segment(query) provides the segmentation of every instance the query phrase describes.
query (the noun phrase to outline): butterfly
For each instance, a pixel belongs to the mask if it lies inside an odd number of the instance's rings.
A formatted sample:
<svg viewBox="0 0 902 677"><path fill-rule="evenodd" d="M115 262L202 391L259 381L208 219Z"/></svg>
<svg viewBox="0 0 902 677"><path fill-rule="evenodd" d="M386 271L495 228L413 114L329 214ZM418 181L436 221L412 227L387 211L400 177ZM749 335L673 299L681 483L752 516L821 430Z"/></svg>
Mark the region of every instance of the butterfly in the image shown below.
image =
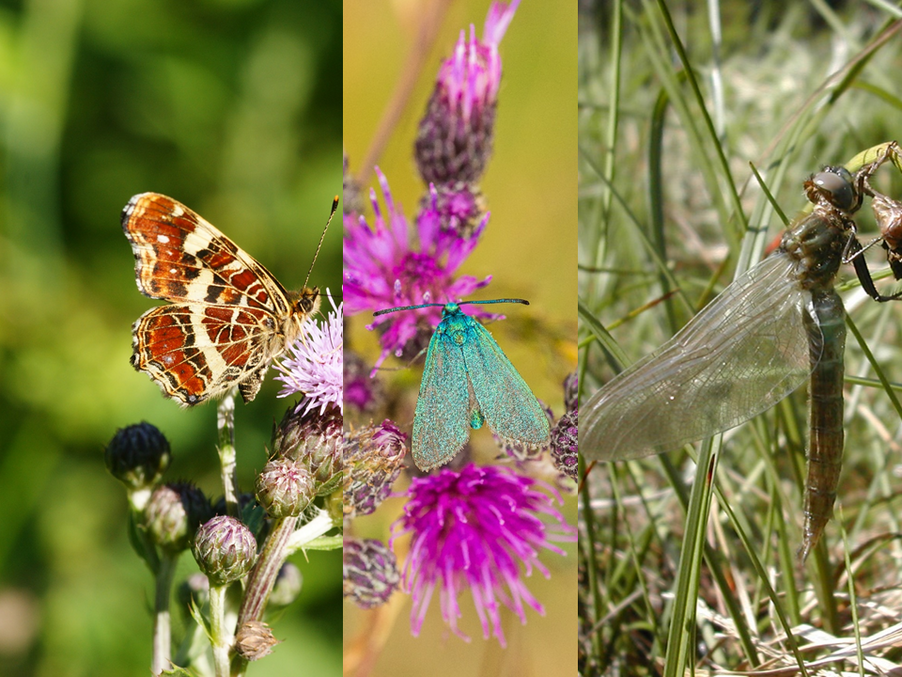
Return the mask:
<svg viewBox="0 0 902 677"><path fill-rule="evenodd" d="M429 344L414 417L412 436L412 457L418 468L427 471L450 462L463 448L468 441L470 428L477 429L487 423L492 431L507 443L517 443L530 447L548 446L550 439L550 428L547 415L528 386L487 330L478 321L462 312L460 306L466 304L529 303L521 299L497 299L444 304L430 303L375 311L374 316L394 312L434 306L442 307L442 320L435 330Z"/></svg>
<svg viewBox="0 0 902 677"><path fill-rule="evenodd" d="M302 323L320 307L320 291L315 287L303 287L300 292L288 292L268 270L207 221L174 199L154 192L132 196L121 215L122 227L134 253L137 289L148 297L172 302L145 312L134 324L131 363L135 369L147 373L165 395L188 407L222 395L236 385L245 403L254 400L271 361L282 354L302 333Z"/></svg>

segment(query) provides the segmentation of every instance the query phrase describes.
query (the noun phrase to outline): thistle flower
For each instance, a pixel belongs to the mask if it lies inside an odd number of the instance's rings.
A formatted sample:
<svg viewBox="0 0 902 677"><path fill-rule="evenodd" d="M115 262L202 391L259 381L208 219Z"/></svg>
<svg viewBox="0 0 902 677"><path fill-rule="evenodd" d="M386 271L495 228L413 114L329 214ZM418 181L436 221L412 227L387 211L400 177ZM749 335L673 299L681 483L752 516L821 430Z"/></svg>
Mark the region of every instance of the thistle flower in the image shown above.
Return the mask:
<svg viewBox="0 0 902 677"><path fill-rule="evenodd" d="M441 66L426 113L420 123L415 148L415 156L420 173L425 182L439 184L459 181L473 183L482 176L492 149L497 98L501 76L501 63L498 46L519 4L519 0L515 0L508 5L498 2L492 4L485 23L482 40L477 40L474 27L470 25L470 40L466 41L466 33L462 31L452 56Z"/></svg>
<svg viewBox="0 0 902 677"><path fill-rule="evenodd" d="M490 276L480 281L471 276L453 277L456 271L473 250L486 223L486 219L476 228L473 239L465 240L441 230L439 220L431 214L417 220L416 228L412 229L400 206L394 202L386 177L377 168L376 172L381 186L386 208L385 214L380 207L374 189L370 193L373 212L373 229L369 226L363 216L347 215L344 219L344 300L349 315L399 306L463 299L488 284ZM376 362L375 369L392 353L399 357L403 355L405 347L424 333L429 336L441 318L441 308L432 307L413 312L380 316L370 327L385 325L387 329L381 337L382 353ZM474 311L481 318L498 319L498 315Z"/></svg>
<svg viewBox="0 0 902 677"><path fill-rule="evenodd" d="M404 586L412 595L411 631L414 636L419 635L431 597L438 587L442 617L456 635L468 640L456 625L461 613L457 600L462 590L470 589L482 626L484 639L494 635L501 645L505 645L498 602L510 608L525 624L525 604L543 615L544 608L531 594L521 578L521 568L527 577L535 568L547 578L550 573L538 559L538 551L543 548L563 554L551 541L576 540L576 532L564 520L547 495L534 489L536 482L503 467L470 465L457 472L443 470L439 474L412 480L404 516L393 525L392 541L409 532L413 540L402 574ZM543 514L552 524L547 524L540 519Z"/></svg>
<svg viewBox="0 0 902 677"><path fill-rule="evenodd" d="M343 410L343 384L342 361L343 329L343 303L336 307L333 299L327 288L326 293L334 312L329 312L325 322L319 323L311 319L305 321L301 335L288 349L288 356L277 363L276 368L283 374L275 378L285 383L278 397L285 397L300 393L306 395L298 406L308 412L317 408L322 415L329 404L334 404Z"/></svg>

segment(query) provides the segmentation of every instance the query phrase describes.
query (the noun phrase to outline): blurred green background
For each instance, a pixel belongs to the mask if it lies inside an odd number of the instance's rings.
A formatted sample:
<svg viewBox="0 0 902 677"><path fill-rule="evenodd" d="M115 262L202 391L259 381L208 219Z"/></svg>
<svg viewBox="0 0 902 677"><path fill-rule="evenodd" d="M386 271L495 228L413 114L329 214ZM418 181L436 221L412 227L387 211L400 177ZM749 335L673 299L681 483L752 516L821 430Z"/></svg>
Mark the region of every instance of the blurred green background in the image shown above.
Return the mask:
<svg viewBox="0 0 902 677"><path fill-rule="evenodd" d="M125 493L104 469L102 449L118 427L143 420L156 424L171 441L174 459L168 478L196 479L207 493L220 495L215 454L215 404L183 411L129 364L131 322L157 302L142 297L135 287L133 255L119 225L120 211L132 195L147 190L167 193L198 211L270 269L288 289L302 286L333 197L341 187L341 5L337 1L220 0L186 3L137 0L4 2L0 14L0 171L0 488L0 672L5 675L146 675L149 669L152 588L149 574L127 545ZM249 674L339 674L339 553L311 553L309 562L294 557L306 580L300 599L273 626L283 643ZM271 376L252 405L237 404L236 425L240 481L245 488L262 465L272 424L286 409ZM341 229L332 227L310 282L340 292ZM196 570L191 556L182 556L181 575Z"/></svg>
<svg viewBox="0 0 902 677"><path fill-rule="evenodd" d="M494 277L489 286L474 293L474 298L522 297L530 300L530 307L498 307L508 319L491 324L490 331L534 392L560 416L563 407L561 382L576 366L576 63L577 3L525 1L520 5L500 45L503 73L497 111L494 152L481 185L492 218L482 240L460 270L460 274ZM473 638L469 645L451 634L441 620L437 595L433 598L420 638L409 635L410 598L396 594L388 608L364 613L349 603L345 605L346 665L376 675L422 675L460 675L555 675L575 672L576 602L575 544L564 544L569 556L543 555L541 560L551 571L550 581L535 572L526 584L547 610L544 618L528 609L525 627L510 613L504 629L510 646L500 650L495 640L484 641L469 594L461 595L462 629ZM425 189L414 165L412 144L440 65L451 53L461 31L473 24L481 37L489 0L403 2L344 0L344 142L352 173L359 177L384 112L399 80L408 77L422 23L431 15L439 26L411 95L376 162L388 178L394 199L411 218ZM394 384L406 381L408 397L396 420L409 431L422 365L420 361L408 370L390 358L385 367L402 367L401 371L381 376ZM379 354L375 335L363 328L372 319L363 315L348 320L344 346L365 354L372 361ZM381 539L400 501L388 502L370 518L354 521L357 535ZM497 453L488 430L471 435L471 446L484 445ZM575 500L569 499L563 510L569 524L575 524ZM363 197L375 182L370 166Z"/></svg>

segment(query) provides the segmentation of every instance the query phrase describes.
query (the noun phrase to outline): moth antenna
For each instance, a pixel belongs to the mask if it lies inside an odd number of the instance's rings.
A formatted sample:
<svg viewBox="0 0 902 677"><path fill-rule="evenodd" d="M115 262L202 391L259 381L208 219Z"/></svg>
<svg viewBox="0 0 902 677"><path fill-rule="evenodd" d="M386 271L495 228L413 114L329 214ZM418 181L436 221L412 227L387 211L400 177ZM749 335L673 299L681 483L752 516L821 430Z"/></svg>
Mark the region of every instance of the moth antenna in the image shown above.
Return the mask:
<svg viewBox="0 0 902 677"><path fill-rule="evenodd" d="M338 195L334 195L333 201L329 217L322 233L307 275L304 283L304 287L307 287L312 271L314 265L320 252L327 230L336 211L339 201Z"/></svg>

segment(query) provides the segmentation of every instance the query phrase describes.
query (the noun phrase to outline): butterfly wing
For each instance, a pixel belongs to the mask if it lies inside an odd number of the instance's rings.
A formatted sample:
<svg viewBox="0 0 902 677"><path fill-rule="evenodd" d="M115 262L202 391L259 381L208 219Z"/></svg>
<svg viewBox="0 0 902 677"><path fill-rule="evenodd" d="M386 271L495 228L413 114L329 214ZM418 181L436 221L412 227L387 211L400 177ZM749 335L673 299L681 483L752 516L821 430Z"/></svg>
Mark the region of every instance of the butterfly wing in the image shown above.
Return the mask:
<svg viewBox="0 0 902 677"><path fill-rule="evenodd" d="M292 302L282 285L261 265L202 217L173 199L153 192L134 196L122 212L122 226L134 252L138 290L150 297L173 301L176 305L157 308L145 313L133 326L133 366L148 373L168 396L188 406L222 394L237 384L245 403L254 399L271 360L280 355L300 333L302 321L319 306L318 289L304 289Z"/></svg>
<svg viewBox="0 0 902 677"><path fill-rule="evenodd" d="M272 319L261 309L216 305L173 304L154 308L142 315L133 327L133 347L132 364L136 369L145 371L161 388L164 394L186 405L194 405L222 394L237 383L245 401L251 401L258 391L270 357L264 349L259 338Z"/></svg>
<svg viewBox="0 0 902 677"><path fill-rule="evenodd" d="M183 301L246 306L264 309L278 316L288 314L290 309L286 291L271 273L206 220L178 201L158 193L145 193L134 196L122 212L122 227L132 247L136 262L136 280L139 290L148 297L177 302Z"/></svg>
<svg viewBox="0 0 902 677"><path fill-rule="evenodd" d="M416 407L412 435L412 453L415 464L424 471L446 464L461 451L469 438L470 398L467 381L467 374L463 354L449 333L447 320L443 320L435 331L430 341Z"/></svg>
<svg viewBox="0 0 902 677"><path fill-rule="evenodd" d="M477 320L465 315L459 315L466 320L467 339L464 345L467 373L471 387L480 410L493 432L506 441L520 443L530 447L547 446L550 441L550 429L548 417L529 387L500 348L489 332Z"/></svg>

